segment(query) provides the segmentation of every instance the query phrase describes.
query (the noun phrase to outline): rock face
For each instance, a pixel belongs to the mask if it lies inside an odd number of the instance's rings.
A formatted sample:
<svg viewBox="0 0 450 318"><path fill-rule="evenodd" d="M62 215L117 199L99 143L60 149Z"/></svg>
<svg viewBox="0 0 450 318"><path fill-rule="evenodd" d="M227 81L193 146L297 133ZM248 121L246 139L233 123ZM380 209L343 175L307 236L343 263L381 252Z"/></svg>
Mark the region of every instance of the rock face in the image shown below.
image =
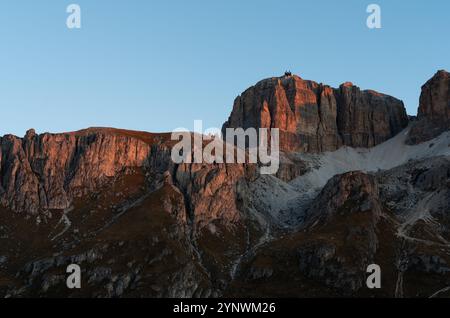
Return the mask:
<svg viewBox="0 0 450 318"><path fill-rule="evenodd" d="M311 235L320 235L328 238L318 241L308 242L299 248L298 252L300 256L300 267L307 277L314 278L333 288L338 288L345 292L350 293L360 289L364 283L364 274L368 265L374 262L378 247L378 240L377 233L380 219L384 212L379 195L378 185L374 177L360 172L352 172L332 178L319 195L311 207L305 225ZM348 255L345 249L353 249L353 256Z"/></svg>
<svg viewBox="0 0 450 318"><path fill-rule="evenodd" d="M240 257L259 230L241 208L240 194L257 171L253 165L233 164L175 164L171 159L171 144L166 135L107 129L89 129L78 132L52 135L48 134L36 135L31 129L24 138L6 136L1 139L0 192L0 268L5 267L6 274L0 273L0 298L6 295L21 297L29 295L74 295L65 286L64 275L50 273L64 271L69 262L74 262L87 269L89 295L93 297L119 297L132 294L149 297L217 297L222 293L231 274L234 261ZM16 274L24 289L19 289L11 279Z"/></svg>
<svg viewBox="0 0 450 318"><path fill-rule="evenodd" d="M168 135L101 128L89 129L72 133L38 135L31 129L23 139L9 135L0 138L0 297L328 297L332 296L377 297L422 297L448 295L450 282L450 164L447 135L419 146L405 147L403 134L382 146L370 150L346 149L327 154L305 153L337 149L342 146L369 147L379 144L400 131L408 122L402 103L394 98L371 91L362 91L349 82L336 89L286 74L283 78L264 80L237 99L231 117L224 127L280 127L283 150L278 175L260 175L255 164L175 164L171 159L172 142ZM440 130L448 128L448 73L439 72L423 89L419 119L412 129L433 122ZM72 291L66 287L67 264L81 265L84 288ZM366 289L367 268L375 263L382 269L382 289Z"/></svg>
<svg viewBox="0 0 450 318"><path fill-rule="evenodd" d="M333 221L334 218L340 215L356 213L362 213L369 212L373 218L373 224L377 223L382 211L379 195L378 184L373 176L361 172L355 171L333 177L327 184L316 199L307 213L306 222L307 226L323 226Z"/></svg>
<svg viewBox="0 0 450 318"><path fill-rule="evenodd" d="M251 174L252 167L239 164L187 164L175 165L171 159L171 148L165 136L104 128L98 128L63 134L46 134L38 135L32 130L28 131L24 139L9 135L0 139L0 204L14 211L32 214L46 213L50 210L63 210L71 207L75 199L95 192L115 179L124 175L133 174L136 170L145 172L148 176L147 182L150 191L155 191L168 182L175 186L179 192L184 195L188 216L192 222L201 227L216 219L225 222L238 222L240 218L237 203L236 187L247 173Z"/></svg>
<svg viewBox="0 0 450 318"><path fill-rule="evenodd" d="M433 139L450 128L450 73L443 70L436 73L422 88L418 113L418 120L411 130L408 143L412 144L418 144Z"/></svg>
<svg viewBox="0 0 450 318"><path fill-rule="evenodd" d="M276 297L288 297L294 295L302 297L340 297L344 296L383 297L428 297L432 295L449 296L447 287L450 280L449 208L450 159L446 156L411 162L393 169L370 174L356 171L338 175L330 179L308 208L305 221L299 229L268 243L243 265L232 295L260 295L259 290L267 291L265 295ZM366 287L368 265L377 264L382 269L381 289L371 290Z"/></svg>
<svg viewBox="0 0 450 318"><path fill-rule="evenodd" d="M426 119L448 121L450 118L450 73L440 69L422 88L422 93L420 99L419 113L418 114L419 119L428 118Z"/></svg>
<svg viewBox="0 0 450 318"><path fill-rule="evenodd" d="M28 131L23 139L9 135L0 139L0 200L2 204L16 211L26 211L30 213L36 213L40 210L65 209L69 207L74 196L86 193L101 185L109 178L113 178L119 173L131 168L144 166L150 152L150 146L145 142L136 138L117 133L117 131L104 129L89 129L81 132L62 134L50 134L36 135L33 130Z"/></svg>
<svg viewBox="0 0 450 318"><path fill-rule="evenodd" d="M399 100L389 96L372 91L362 91L351 83L344 83L338 90L312 81L304 80L297 76L286 76L279 78L272 78L261 81L247 90L235 100L232 113L223 127L223 133L226 134L226 128L280 128L280 146L283 151L319 152L326 151L333 151L344 145L355 147L372 147L383 142L397 134L408 125L408 118L403 103Z"/></svg>

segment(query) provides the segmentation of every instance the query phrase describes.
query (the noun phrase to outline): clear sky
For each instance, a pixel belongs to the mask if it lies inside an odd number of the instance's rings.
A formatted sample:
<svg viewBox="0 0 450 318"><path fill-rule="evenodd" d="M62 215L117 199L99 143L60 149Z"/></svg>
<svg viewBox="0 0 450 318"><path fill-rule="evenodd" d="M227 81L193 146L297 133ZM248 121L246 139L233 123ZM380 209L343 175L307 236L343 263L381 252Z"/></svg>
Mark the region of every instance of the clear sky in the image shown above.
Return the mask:
<svg viewBox="0 0 450 318"><path fill-rule="evenodd" d="M282 75L288 69L302 77L335 86L348 80L364 89L374 89L404 100L410 114L416 114L421 85L439 69L450 69L450 0L420 0L408 1L376 0L314 1L290 0L181 0L177 1L129 0L0 0L0 134L11 133L22 136L28 128L34 128L40 133L70 131L93 126L106 126L159 132L181 127L192 129L194 119L202 119L206 127L220 127L230 113L234 98L247 88L263 78ZM72 3L80 4L82 12L82 29L70 31L66 26L66 7ZM366 27L366 7L371 3L380 4L382 11L382 30L372 30Z"/></svg>

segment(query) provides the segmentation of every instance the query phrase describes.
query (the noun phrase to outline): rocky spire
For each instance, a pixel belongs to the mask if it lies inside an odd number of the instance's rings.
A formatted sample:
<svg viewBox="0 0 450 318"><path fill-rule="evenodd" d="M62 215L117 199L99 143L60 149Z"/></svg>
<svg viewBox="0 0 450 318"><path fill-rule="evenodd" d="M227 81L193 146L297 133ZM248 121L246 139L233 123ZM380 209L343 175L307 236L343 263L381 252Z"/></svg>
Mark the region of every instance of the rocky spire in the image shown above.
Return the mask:
<svg viewBox="0 0 450 318"><path fill-rule="evenodd" d="M414 125L409 136L408 143L412 144L416 144L430 140L438 136L450 128L450 73L440 69L422 88L418 113L418 120Z"/></svg>

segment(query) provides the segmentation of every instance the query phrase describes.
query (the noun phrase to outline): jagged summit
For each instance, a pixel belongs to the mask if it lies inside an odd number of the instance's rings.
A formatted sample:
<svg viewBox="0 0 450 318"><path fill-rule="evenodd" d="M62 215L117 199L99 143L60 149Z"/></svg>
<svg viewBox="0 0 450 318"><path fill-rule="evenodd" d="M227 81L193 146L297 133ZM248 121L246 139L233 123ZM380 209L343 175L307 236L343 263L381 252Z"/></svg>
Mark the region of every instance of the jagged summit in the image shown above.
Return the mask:
<svg viewBox="0 0 450 318"><path fill-rule="evenodd" d="M418 120L411 132L408 143L415 144L430 140L438 136L450 128L450 73L444 70L440 70L429 80L422 86L422 90L420 98L418 114Z"/></svg>
<svg viewBox="0 0 450 318"><path fill-rule="evenodd" d="M32 128L28 130L22 140L31 140L35 138L42 138L44 137L49 138L53 137L60 138L76 138L92 136L92 137L109 135L114 136L119 136L138 139L150 145L157 143L171 143L170 139L171 133L154 133L143 131L113 128L111 127L89 127L81 130L64 132L57 133L53 133L47 132L39 134ZM0 136L0 142L1 144L1 139L6 137L20 139L19 137L12 135L8 134L4 136Z"/></svg>
<svg viewBox="0 0 450 318"><path fill-rule="evenodd" d="M348 82L348 81L340 85L342 87L352 87L355 85L351 82Z"/></svg>
<svg viewBox="0 0 450 318"><path fill-rule="evenodd" d="M36 133L35 129L32 129L32 128L28 130L27 131L24 138L26 139L30 139L34 137L35 135L36 137Z"/></svg>
<svg viewBox="0 0 450 318"><path fill-rule="evenodd" d="M418 114L419 119L425 118L435 120L450 120L450 73L444 70L439 70L435 75L422 86L422 93L420 98Z"/></svg>
<svg viewBox="0 0 450 318"><path fill-rule="evenodd" d="M281 154L280 170L278 175L260 175L253 164L175 164L171 159L171 144L165 142L170 134L157 134L109 128L90 128L73 133L39 134L30 129L23 138L9 135L0 138L0 297L303 297L351 296L356 297L413 297L448 296L450 280L450 187L450 131L419 145L406 145L404 141L413 136L422 137L420 127L436 123L437 132L448 130L448 72L439 72L423 86L419 119L400 132L409 123L402 101L373 91L364 91L349 83L333 88L293 75L263 80L237 98L230 119L224 126L281 128L282 145L287 152ZM383 270L383 289L371 290L364 288L369 264L379 264ZM83 288L79 290L68 289L66 283L67 266L76 263L82 268Z"/></svg>
<svg viewBox="0 0 450 318"><path fill-rule="evenodd" d="M226 128L280 128L281 148L286 151L318 152L335 150L344 145L355 147L373 147L393 137L408 125L408 118L403 102L393 97L373 91L364 91L348 82L336 89L329 86L312 81L303 79L296 75L285 77L275 77L266 79L249 88L236 98L231 115L223 127L224 133Z"/></svg>

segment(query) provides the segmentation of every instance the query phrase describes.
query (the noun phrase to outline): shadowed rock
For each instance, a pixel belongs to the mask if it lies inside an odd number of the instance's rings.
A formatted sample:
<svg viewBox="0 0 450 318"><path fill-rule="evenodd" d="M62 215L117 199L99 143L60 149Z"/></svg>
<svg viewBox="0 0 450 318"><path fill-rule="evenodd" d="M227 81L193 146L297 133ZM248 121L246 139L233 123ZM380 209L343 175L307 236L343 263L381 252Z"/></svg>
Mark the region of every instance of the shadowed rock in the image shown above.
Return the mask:
<svg viewBox="0 0 450 318"><path fill-rule="evenodd" d="M450 128L450 73L443 70L436 73L422 88L418 113L418 120L411 130L408 141L409 144L417 144L428 141L438 136Z"/></svg>

